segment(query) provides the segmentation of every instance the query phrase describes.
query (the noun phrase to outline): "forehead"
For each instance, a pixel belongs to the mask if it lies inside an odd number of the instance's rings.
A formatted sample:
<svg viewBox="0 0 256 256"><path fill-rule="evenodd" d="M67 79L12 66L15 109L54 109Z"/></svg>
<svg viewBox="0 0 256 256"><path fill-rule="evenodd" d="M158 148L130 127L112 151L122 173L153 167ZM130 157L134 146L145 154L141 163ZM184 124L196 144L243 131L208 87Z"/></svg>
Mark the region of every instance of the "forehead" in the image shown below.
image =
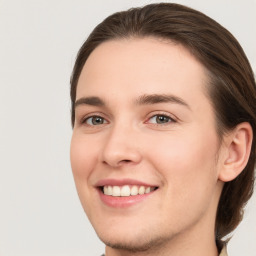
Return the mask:
<svg viewBox="0 0 256 256"><path fill-rule="evenodd" d="M92 96L109 97L116 94L121 98L120 91L124 92L124 99L137 97L142 94L146 94L161 93L161 94L170 93L180 97L198 100L198 97L206 97L204 92L207 79L205 69L201 63L182 45L169 41L153 38L132 38L109 41L101 44L91 53L84 66L78 82L77 93L77 98L87 96Z"/></svg>

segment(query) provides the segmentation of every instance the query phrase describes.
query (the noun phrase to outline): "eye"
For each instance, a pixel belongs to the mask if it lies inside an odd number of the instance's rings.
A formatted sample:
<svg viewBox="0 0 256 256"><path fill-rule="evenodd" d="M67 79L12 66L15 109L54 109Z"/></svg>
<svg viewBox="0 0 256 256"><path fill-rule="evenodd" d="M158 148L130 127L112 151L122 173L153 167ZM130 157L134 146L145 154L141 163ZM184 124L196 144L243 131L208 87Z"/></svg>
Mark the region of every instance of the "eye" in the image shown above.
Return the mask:
<svg viewBox="0 0 256 256"><path fill-rule="evenodd" d="M170 117L166 115L155 115L151 117L148 121L148 123L163 124L174 122L176 121Z"/></svg>
<svg viewBox="0 0 256 256"><path fill-rule="evenodd" d="M88 125L94 126L97 125L101 125L107 123L107 121L103 118L99 116L92 116L87 118L82 122Z"/></svg>

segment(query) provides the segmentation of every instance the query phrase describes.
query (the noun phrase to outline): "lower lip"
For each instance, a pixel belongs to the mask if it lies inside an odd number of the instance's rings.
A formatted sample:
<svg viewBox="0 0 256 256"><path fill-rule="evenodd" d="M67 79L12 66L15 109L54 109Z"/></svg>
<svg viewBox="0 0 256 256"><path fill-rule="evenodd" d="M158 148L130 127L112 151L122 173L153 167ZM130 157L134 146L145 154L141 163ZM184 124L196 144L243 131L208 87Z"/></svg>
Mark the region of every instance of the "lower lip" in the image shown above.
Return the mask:
<svg viewBox="0 0 256 256"><path fill-rule="evenodd" d="M156 192L154 191L141 195L132 196L122 197L117 197L106 195L99 189L99 192L100 198L105 205L116 208L124 208L129 207L133 205L137 204L143 201Z"/></svg>

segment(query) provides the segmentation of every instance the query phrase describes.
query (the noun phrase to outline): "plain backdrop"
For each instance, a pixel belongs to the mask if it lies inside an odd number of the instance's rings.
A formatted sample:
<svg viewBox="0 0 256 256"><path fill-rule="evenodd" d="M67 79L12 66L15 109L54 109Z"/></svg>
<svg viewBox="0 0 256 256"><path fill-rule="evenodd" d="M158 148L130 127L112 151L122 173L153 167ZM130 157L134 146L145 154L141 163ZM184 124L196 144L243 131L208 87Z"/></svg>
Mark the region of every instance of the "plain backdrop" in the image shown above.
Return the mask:
<svg viewBox="0 0 256 256"><path fill-rule="evenodd" d="M83 211L77 196L74 184L69 161L69 145L72 132L70 120L69 79L78 49L94 27L111 13L133 7L158 1L134 0L92 0L0 0L0 256L98 256L104 252L104 247L95 234ZM184 4L202 11L219 22L231 31L239 41L244 49L255 71L256 61L256 0L216 0L212 1L198 0L183 1L175 1ZM249 204L243 221L234 234L228 248L230 256L256 256L256 196L253 197Z"/></svg>

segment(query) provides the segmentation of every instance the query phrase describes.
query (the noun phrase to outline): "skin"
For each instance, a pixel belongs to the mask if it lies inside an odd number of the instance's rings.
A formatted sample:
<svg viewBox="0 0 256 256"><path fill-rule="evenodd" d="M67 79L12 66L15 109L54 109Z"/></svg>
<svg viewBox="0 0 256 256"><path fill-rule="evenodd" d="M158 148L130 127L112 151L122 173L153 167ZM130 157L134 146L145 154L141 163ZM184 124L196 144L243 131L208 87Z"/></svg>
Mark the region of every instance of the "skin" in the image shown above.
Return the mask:
<svg viewBox="0 0 256 256"><path fill-rule="evenodd" d="M214 112L211 104L205 92L208 79L204 68L183 46L153 38L137 39L133 38L106 42L97 47L87 59L78 82L76 101L80 101L75 110L75 122L71 144L71 162L74 178L81 203L98 236L106 245L106 256L125 255L180 255L187 256L200 255L217 256L214 230L216 211L224 180L231 180L240 172L229 174L226 164L231 168L232 162L229 157L237 158L238 154L230 154L233 135L220 145L218 136L216 132ZM108 206L102 202L95 184L101 179L126 179L134 179L159 186L157 190L140 203L124 208L117 208ZM138 102L144 95L172 95L183 103L174 100L165 102ZM104 104L89 103L80 99L87 97L98 97ZM92 123L92 116L100 116L102 123ZM163 123L157 123L158 116L166 116Z"/></svg>

